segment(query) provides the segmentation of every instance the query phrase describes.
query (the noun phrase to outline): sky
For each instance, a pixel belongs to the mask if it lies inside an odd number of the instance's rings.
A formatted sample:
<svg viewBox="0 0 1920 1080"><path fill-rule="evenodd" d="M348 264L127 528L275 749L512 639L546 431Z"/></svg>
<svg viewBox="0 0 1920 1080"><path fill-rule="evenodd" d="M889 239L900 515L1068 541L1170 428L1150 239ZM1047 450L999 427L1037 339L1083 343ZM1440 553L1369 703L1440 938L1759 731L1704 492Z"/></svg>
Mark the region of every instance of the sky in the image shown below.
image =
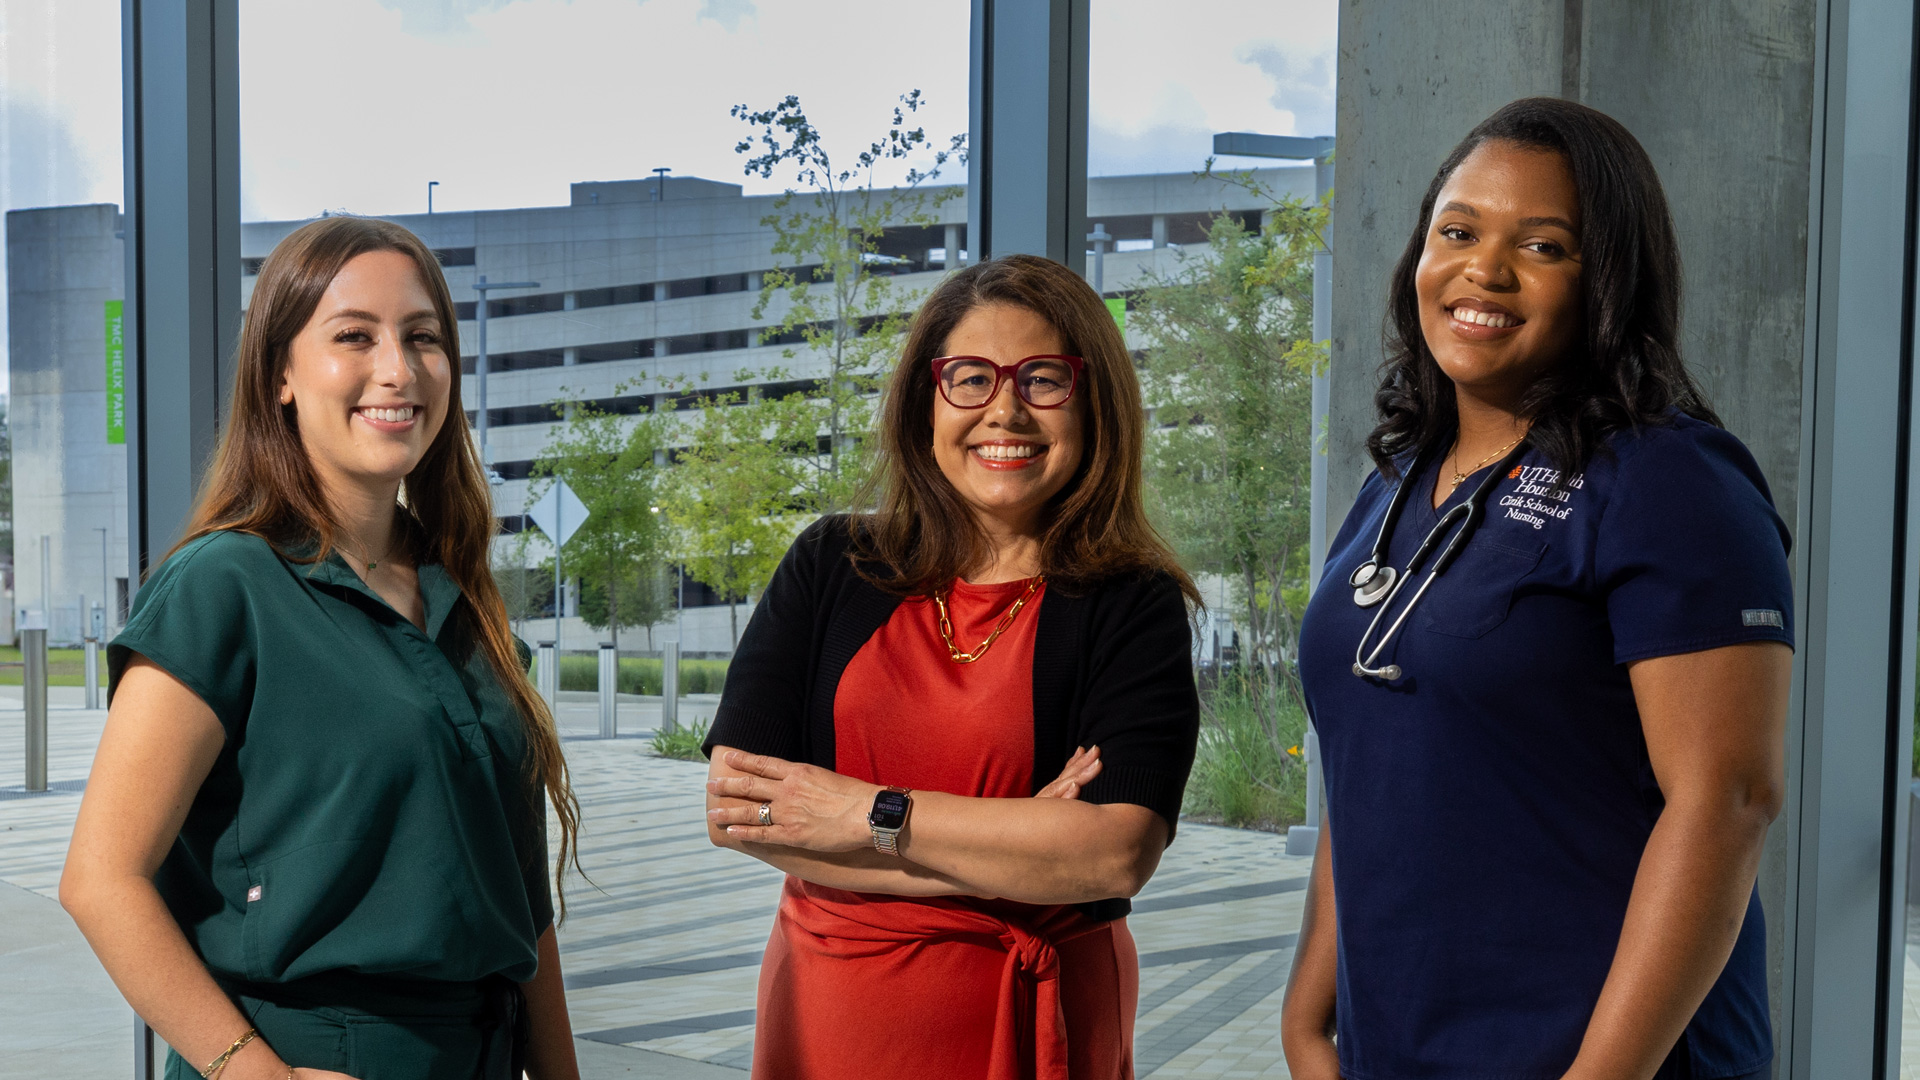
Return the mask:
<svg viewBox="0 0 1920 1080"><path fill-rule="evenodd" d="M330 0L240 0L242 218L301 219L336 210L375 214L423 212L431 180L436 211L565 204L573 181L638 178L655 168L743 184L749 192L778 191L792 179L746 177L734 146L749 128L728 114L735 104L762 110L795 93L837 160L848 160L883 133L899 95L918 88L925 102L915 120L938 145L967 128L968 0ZM1091 0L1089 163L1094 175L1199 169L1210 150L1212 132L1232 130L1311 135L1332 133L1335 0ZM0 208L122 201L119 0L0 0ZM877 175L891 183L921 159Z"/></svg>

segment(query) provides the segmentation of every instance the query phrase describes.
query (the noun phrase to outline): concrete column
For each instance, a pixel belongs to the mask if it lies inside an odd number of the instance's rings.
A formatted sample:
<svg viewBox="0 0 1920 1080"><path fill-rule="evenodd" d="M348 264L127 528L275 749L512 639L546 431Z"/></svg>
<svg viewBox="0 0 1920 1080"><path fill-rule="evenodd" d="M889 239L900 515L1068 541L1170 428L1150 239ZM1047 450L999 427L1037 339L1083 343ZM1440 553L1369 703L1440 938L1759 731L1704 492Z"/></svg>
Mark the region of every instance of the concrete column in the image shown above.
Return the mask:
<svg viewBox="0 0 1920 1080"><path fill-rule="evenodd" d="M944 261L945 269L950 270L957 269L960 265L961 236L964 226L960 224L949 223L944 226Z"/></svg>
<svg viewBox="0 0 1920 1080"><path fill-rule="evenodd" d="M1913 10L1895 0L1754 0L1750 3L1647 6L1622 0L1474 1L1465 8L1406 0L1340 0L1337 130L1343 186L1333 212L1338 237L1330 401L1328 524L1337 527L1369 469L1361 444L1371 427L1387 276L1413 230L1420 197L1449 148L1501 104L1532 93L1576 98L1614 115L1642 140L1662 177L1679 234L1685 277L1684 355L1729 428L1750 446L1795 534L1801 641L1789 738L1789 803L1770 834L1759 879L1768 925L1777 1078L1877 1075L1880 1032L1899 1042L1904 892L1880 879L1881 851L1904 863L1905 814L1889 809L1883 778L1907 776L1916 557L1894 540L1917 535L1904 521L1910 450L1896 416L1913 404L1900 399L1900 289ZM1892 970L1892 986L1876 988L1876 971ZM1864 582L1858 566L1884 568ZM1875 1017L1877 989L1889 1013Z"/></svg>
<svg viewBox="0 0 1920 1080"><path fill-rule="evenodd" d="M656 358L668 356L670 353L670 343L668 338L659 338L654 340L654 355Z"/></svg>
<svg viewBox="0 0 1920 1080"><path fill-rule="evenodd" d="M1168 220L1165 214L1152 215L1151 224L1152 248L1157 249L1168 247Z"/></svg>

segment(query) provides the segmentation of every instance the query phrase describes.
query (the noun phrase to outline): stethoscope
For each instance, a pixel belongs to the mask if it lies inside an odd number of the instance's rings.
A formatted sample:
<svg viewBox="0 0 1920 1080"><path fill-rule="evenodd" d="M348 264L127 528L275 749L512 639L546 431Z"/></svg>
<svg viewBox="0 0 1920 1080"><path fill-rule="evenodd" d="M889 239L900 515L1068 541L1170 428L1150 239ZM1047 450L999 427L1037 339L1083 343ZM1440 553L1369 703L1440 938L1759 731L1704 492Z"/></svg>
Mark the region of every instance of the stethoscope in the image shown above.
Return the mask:
<svg viewBox="0 0 1920 1080"><path fill-rule="evenodd" d="M1354 569L1349 578L1357 607L1379 607L1356 649L1353 673L1359 677L1398 681L1404 672L1396 663L1373 667L1430 586L1451 565L1483 519L1486 497L1529 448L1524 437L1507 455L1492 467L1467 500L1447 511L1425 537L1402 571L1396 571L1387 561L1394 530L1415 485L1411 483L1424 466L1424 456L1417 458L1402 478L1391 499L1369 558ZM1424 580L1370 653L1366 647L1406 582L1414 577L1443 538L1447 542Z"/></svg>

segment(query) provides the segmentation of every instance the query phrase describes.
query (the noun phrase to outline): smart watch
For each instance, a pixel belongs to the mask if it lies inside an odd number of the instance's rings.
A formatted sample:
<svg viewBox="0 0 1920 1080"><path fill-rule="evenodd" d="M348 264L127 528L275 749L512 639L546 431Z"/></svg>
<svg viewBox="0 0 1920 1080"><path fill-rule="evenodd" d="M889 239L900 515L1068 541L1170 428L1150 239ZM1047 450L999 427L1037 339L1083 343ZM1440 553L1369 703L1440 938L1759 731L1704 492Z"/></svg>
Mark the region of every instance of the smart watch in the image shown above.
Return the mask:
<svg viewBox="0 0 1920 1080"><path fill-rule="evenodd" d="M876 850L894 856L899 856L899 835L906 824L911 805L910 789L898 787L889 787L876 794L868 819L872 834L872 843Z"/></svg>

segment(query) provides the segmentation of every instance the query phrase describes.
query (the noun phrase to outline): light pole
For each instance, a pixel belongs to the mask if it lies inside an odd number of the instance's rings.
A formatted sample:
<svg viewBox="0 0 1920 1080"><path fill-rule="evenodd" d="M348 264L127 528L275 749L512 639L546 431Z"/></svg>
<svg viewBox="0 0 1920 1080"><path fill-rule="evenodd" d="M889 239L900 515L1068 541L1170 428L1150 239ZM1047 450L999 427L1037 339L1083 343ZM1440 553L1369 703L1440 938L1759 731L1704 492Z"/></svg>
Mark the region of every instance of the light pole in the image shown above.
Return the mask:
<svg viewBox="0 0 1920 1080"><path fill-rule="evenodd" d="M427 215L433 215L433 201L434 189L441 183L438 181L430 181L427 185Z"/></svg>
<svg viewBox="0 0 1920 1080"><path fill-rule="evenodd" d="M489 283L485 275L479 275L471 287L480 294L475 313L477 346L476 367L476 382L478 403L476 424L482 459L490 483L497 485L502 482L493 468L488 437L489 425L487 391L488 357L487 347L488 291L495 289L522 289L539 287L539 282Z"/></svg>
<svg viewBox="0 0 1920 1080"><path fill-rule="evenodd" d="M1093 232L1089 233L1086 239L1093 244L1094 265L1093 284L1096 293L1104 297L1104 255L1107 249L1106 245L1114 239L1107 233L1103 223L1097 223Z"/></svg>
<svg viewBox="0 0 1920 1080"><path fill-rule="evenodd" d="M1232 132L1215 134L1213 145L1215 155L1314 161L1316 176L1316 202L1325 203L1334 185L1333 136L1301 137ZM1326 500L1328 483L1327 459L1319 444L1326 431L1330 399L1327 373L1314 374L1311 387L1311 430L1315 444L1310 448L1310 556L1309 589L1315 588L1323 570L1327 544ZM1289 828L1287 853L1295 855L1311 854L1317 842L1322 779L1316 731L1309 725L1304 742L1308 771L1306 824ZM1314 254L1313 279L1312 335L1317 342L1331 338L1331 250L1325 244Z"/></svg>
<svg viewBox="0 0 1920 1080"><path fill-rule="evenodd" d="M103 586L102 597L103 623L110 625L117 604L108 602L114 597L112 574L112 566L109 560L109 530L105 527L95 527L93 531L100 532L102 543ZM86 619L86 613L82 612L82 618Z"/></svg>

